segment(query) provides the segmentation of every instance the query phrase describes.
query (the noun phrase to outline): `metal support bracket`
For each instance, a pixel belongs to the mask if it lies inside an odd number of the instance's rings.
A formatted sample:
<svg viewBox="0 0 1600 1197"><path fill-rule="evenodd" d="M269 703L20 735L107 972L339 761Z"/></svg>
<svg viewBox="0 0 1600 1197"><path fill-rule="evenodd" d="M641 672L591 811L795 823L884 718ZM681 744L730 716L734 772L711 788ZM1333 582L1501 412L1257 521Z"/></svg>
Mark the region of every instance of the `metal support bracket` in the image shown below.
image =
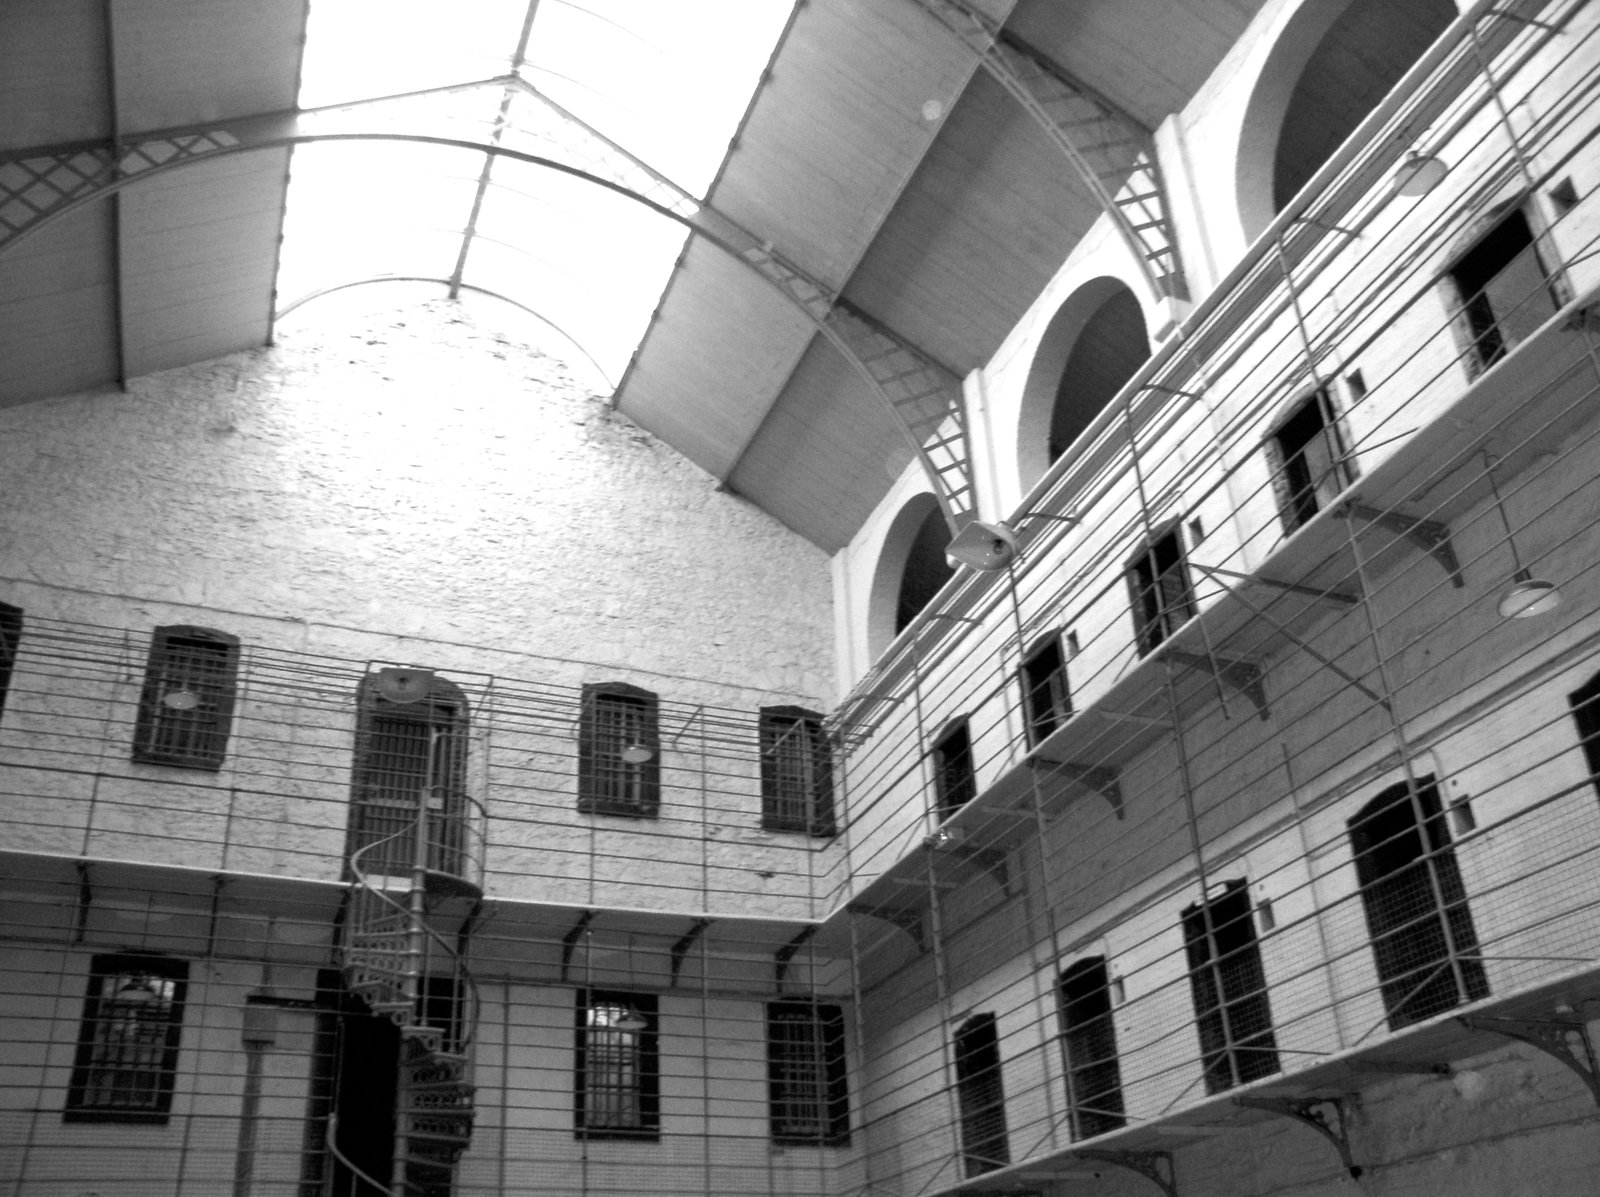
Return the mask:
<svg viewBox="0 0 1600 1197"><path fill-rule="evenodd" d="M1113 766L1093 766L1072 762L1058 762L1042 760L1034 760L1034 767L1048 774L1059 776L1097 792L1107 801L1118 821L1124 819L1125 813L1119 773Z"/></svg>
<svg viewBox="0 0 1600 1197"><path fill-rule="evenodd" d="M213 957L215 953L217 932L220 916L221 901L225 885L225 877L220 874L214 874L211 878L211 891L207 930L207 958Z"/></svg>
<svg viewBox="0 0 1600 1197"><path fill-rule="evenodd" d="M1075 1157L1082 1160L1108 1163L1136 1172L1156 1185L1168 1197L1179 1197L1171 1153L1159 1151L1117 1151L1094 1149L1085 1149L1074 1153Z"/></svg>
<svg viewBox="0 0 1600 1197"><path fill-rule="evenodd" d="M1414 518L1396 512L1379 509L1352 501L1343 508L1347 518L1356 518L1382 526L1398 535L1406 537L1434 558L1449 577L1453 586L1459 588L1464 587L1464 579L1448 526L1436 521Z"/></svg>
<svg viewBox="0 0 1600 1197"><path fill-rule="evenodd" d="M1192 669L1197 669L1212 673L1219 681L1225 683L1246 697L1256 709L1263 722L1269 719L1270 713L1262 680L1262 671L1259 665L1247 660L1173 650L1170 654L1170 660Z"/></svg>
<svg viewBox="0 0 1600 1197"><path fill-rule="evenodd" d="M789 941L776 951L774 959L775 989L780 995L783 991L790 964L796 954L813 938L817 930L816 926L805 927Z"/></svg>
<svg viewBox="0 0 1600 1197"><path fill-rule="evenodd" d="M563 936L562 945L561 979L563 983L569 980L570 965L578 943L588 930L595 917L594 910L583 910L574 926Z"/></svg>
<svg viewBox="0 0 1600 1197"><path fill-rule="evenodd" d="M1460 1022L1470 1029L1494 1033L1516 1039L1540 1050L1571 1069L1588 1088L1596 1104L1600 1107L1600 1063L1585 1020L1577 1015L1544 1019L1518 1019L1473 1015L1459 1017Z"/></svg>
<svg viewBox="0 0 1600 1197"><path fill-rule="evenodd" d="M929 947L925 931L923 910L915 907L901 907L871 906L853 902L847 908L850 913L874 918L889 922L908 934L913 941L919 953L926 953Z"/></svg>
<svg viewBox="0 0 1600 1197"><path fill-rule="evenodd" d="M1011 898L1017 896L1012 889L1008 853L1000 848L963 847L958 845L948 849L947 853L951 858L973 865L992 876L1006 897Z"/></svg>
<svg viewBox="0 0 1600 1197"><path fill-rule="evenodd" d="M700 938L712 921L708 918L699 918L694 920L688 931L673 944L670 953L670 972L672 985L676 986L686 954Z"/></svg>
<svg viewBox="0 0 1600 1197"><path fill-rule="evenodd" d="M85 939L90 908L93 900L93 893L89 873L89 863L83 860L75 861L78 884L74 915L74 927L72 941L73 945L81 945Z"/></svg>
<svg viewBox="0 0 1600 1197"><path fill-rule="evenodd" d="M1365 1169L1353 1162L1349 1138L1349 1123L1344 1098L1340 1096L1313 1096L1301 1098L1284 1098L1261 1096L1242 1096L1234 1099L1234 1104L1241 1107L1261 1110L1298 1121L1326 1138L1336 1149L1345 1168L1353 1179L1360 1179ZM1334 1119L1330 1122L1328 1110L1333 1111Z"/></svg>

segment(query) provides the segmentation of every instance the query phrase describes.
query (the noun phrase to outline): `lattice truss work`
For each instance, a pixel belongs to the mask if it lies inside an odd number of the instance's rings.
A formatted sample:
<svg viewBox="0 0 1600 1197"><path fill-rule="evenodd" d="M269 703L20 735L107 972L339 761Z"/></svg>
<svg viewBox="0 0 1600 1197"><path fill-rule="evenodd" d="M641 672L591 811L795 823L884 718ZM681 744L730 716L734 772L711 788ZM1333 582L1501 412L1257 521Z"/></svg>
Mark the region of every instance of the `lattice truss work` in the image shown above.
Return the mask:
<svg viewBox="0 0 1600 1197"><path fill-rule="evenodd" d="M1018 101L1067 160L1127 244L1142 274L1156 295L1186 300L1188 295L1151 132L1130 115L1077 80L1056 63L1001 28L964 0L915 0L979 55L982 67Z"/></svg>

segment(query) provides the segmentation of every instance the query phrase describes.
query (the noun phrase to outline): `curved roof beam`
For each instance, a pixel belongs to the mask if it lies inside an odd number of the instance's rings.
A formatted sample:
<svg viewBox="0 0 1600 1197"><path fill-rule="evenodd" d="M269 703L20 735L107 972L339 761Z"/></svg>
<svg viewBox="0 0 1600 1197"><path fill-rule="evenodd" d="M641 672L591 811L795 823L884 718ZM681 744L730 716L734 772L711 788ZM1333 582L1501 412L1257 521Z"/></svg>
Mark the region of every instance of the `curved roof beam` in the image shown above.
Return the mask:
<svg viewBox="0 0 1600 1197"><path fill-rule="evenodd" d="M555 116L559 138L535 133L534 141L552 153L533 153L503 142L383 127L340 128L354 118L373 119L373 103L307 112L292 110L128 137L119 148L102 141L12 151L0 157L0 257L27 236L69 212L144 180L198 162L255 151L332 141L398 141L467 149L550 169L593 182L681 224L753 270L803 312L858 373L910 441L953 533L977 517L968 430L958 378L918 349L863 313L839 302L836 294L755 234L689 194L540 95L529 84L516 82ZM503 77L468 86L504 86Z"/></svg>
<svg viewBox="0 0 1600 1197"><path fill-rule="evenodd" d="M981 13L966 0L913 0L979 56L982 67L1023 106L1073 168L1110 220L1133 255L1146 283L1157 296L1187 300L1188 294L1173 230L1165 190L1150 130L1108 100L1081 83L1045 55L1004 30L999 23Z"/></svg>

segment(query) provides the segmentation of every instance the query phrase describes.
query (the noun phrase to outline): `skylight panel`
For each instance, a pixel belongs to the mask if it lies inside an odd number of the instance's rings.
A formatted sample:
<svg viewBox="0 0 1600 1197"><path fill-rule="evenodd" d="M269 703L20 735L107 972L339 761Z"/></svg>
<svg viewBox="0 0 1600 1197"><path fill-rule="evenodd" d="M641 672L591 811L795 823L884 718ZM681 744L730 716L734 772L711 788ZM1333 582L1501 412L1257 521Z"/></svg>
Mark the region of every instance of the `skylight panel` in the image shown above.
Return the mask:
<svg viewBox="0 0 1600 1197"><path fill-rule="evenodd" d="M517 151L583 164L595 161L572 148L596 144L587 133L542 140L515 125L538 104L514 83L461 91L460 86L514 75L686 191L701 198L714 180L796 0L519 0L312 0L299 104L308 110L368 101L354 117L331 112L305 118L305 132L373 131L447 138L512 153L424 145L415 141L330 141L299 146L293 156L277 291L279 310L327 289L379 278L415 277L482 288L523 306L572 336L610 378L619 378L645 332L688 234L683 225L600 186L518 158Z"/></svg>

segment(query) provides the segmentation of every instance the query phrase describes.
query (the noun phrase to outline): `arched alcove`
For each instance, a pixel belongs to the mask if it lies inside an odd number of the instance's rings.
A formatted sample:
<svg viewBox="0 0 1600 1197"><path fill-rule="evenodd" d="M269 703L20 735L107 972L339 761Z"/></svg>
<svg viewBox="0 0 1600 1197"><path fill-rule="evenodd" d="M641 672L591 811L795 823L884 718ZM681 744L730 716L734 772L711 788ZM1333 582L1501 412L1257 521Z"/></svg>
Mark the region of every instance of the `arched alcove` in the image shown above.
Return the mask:
<svg viewBox="0 0 1600 1197"><path fill-rule="evenodd" d="M1073 442L1150 355L1150 344L1142 307L1131 289L1119 279L1103 275L1079 287L1059 308L1042 337L1025 388L1017 435L1017 459L1020 485L1026 491Z"/></svg>
<svg viewBox="0 0 1600 1197"><path fill-rule="evenodd" d="M868 635L870 656L877 658L928 603L954 572L944 554L951 537L947 522L933 494L925 493L912 497L895 516L883 543L874 577L869 608Z"/></svg>
<svg viewBox="0 0 1600 1197"><path fill-rule="evenodd" d="M1246 111L1236 172L1240 218L1247 238L1256 238L1459 14L1452 0L1307 0L1284 27L1261 73Z"/></svg>

